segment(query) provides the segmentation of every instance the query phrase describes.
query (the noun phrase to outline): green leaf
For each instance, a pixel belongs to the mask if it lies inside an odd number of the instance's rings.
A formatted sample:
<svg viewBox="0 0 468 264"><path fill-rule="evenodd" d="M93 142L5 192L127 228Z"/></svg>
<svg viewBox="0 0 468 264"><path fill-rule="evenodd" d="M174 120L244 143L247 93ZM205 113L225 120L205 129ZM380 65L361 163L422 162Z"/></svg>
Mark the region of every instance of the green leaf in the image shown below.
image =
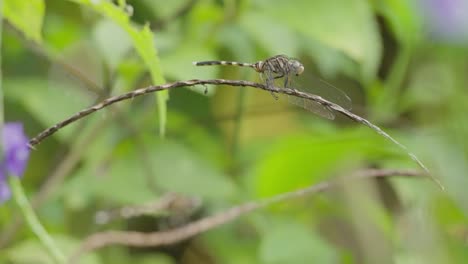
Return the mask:
<svg viewBox="0 0 468 264"><path fill-rule="evenodd" d="M224 19L224 11L221 5L219 5L212 1L201 1L194 6L188 17L187 25L188 27L186 34L192 39L196 39L200 42L206 41L206 38L209 37L218 29L220 24L223 24Z"/></svg>
<svg viewBox="0 0 468 264"><path fill-rule="evenodd" d="M135 204L139 204L153 200L157 198L155 194L150 188L149 181L152 179L147 177L147 173L143 168L142 162L132 153L123 157L114 159L105 172L102 168L90 165L79 169L74 176L66 185L62 192L69 207L77 209L89 206L94 200L99 199L122 205Z"/></svg>
<svg viewBox="0 0 468 264"><path fill-rule="evenodd" d="M157 55L156 45L154 41L154 36L150 29L148 24L146 24L142 31L129 31L130 35L131 35L134 42L135 47L141 57L149 69L152 78L153 84L163 84L166 82L162 74L162 70L161 68L159 59ZM169 98L169 94L168 91L161 91L156 93L158 106L160 122L160 135L164 136L165 132L167 111L167 107L166 103Z"/></svg>
<svg viewBox="0 0 468 264"><path fill-rule="evenodd" d="M176 12L180 11L180 8L187 4L185 0L174 0L170 1L164 0L141 0L143 3L145 7L149 8L152 13L157 17L161 19L175 19L172 17Z"/></svg>
<svg viewBox="0 0 468 264"><path fill-rule="evenodd" d="M99 51L103 56L108 65L113 69L117 67L120 62L132 47L132 43L130 38L123 29L111 21L107 19L103 19L95 25L93 33L94 38L98 45Z"/></svg>
<svg viewBox="0 0 468 264"><path fill-rule="evenodd" d="M36 42L41 42L42 38L41 33L43 23L43 19L45 11L45 4L43 0L4 0L3 3L3 10L5 18L14 26L18 29L28 38Z"/></svg>
<svg viewBox="0 0 468 264"><path fill-rule="evenodd" d="M233 234L238 234L238 229L246 227L238 222L237 223L213 229L203 234L202 239L203 244L210 249L214 257L218 263L228 264L249 263L253 264L259 262L257 255L258 249L258 241L255 239L245 239Z"/></svg>
<svg viewBox="0 0 468 264"><path fill-rule="evenodd" d="M223 139L213 134L211 130L203 124L198 122L193 122L193 120L197 120L201 117L206 119L209 106L203 103L208 100L203 100L200 104L204 104L203 107L196 105L192 107L190 105L187 109L193 108L197 110L191 110L191 115L187 115L177 111L172 111L169 115L171 121L168 127L168 131L190 131L190 133L185 133L183 137L178 139L178 142L189 148L197 151L197 154L207 161L214 164L213 166L221 168L225 167L230 161L230 155L226 151L223 145ZM182 103L186 100L179 97L177 100L181 99Z"/></svg>
<svg viewBox="0 0 468 264"><path fill-rule="evenodd" d="M299 44L294 32L288 29L284 23L280 23L280 21L271 17L262 14L258 12L247 12L240 18L240 22L242 29L249 33L250 36L262 47L266 49L267 54L286 54L293 57L298 55Z"/></svg>
<svg viewBox="0 0 468 264"><path fill-rule="evenodd" d="M422 20L418 15L416 11L416 5L414 1L400 0L380 0L375 4L377 9L386 19L389 23L391 28L395 35L402 44L409 45L413 45L423 37L422 32Z"/></svg>
<svg viewBox="0 0 468 264"><path fill-rule="evenodd" d="M229 54L232 54L232 59L242 61L250 61L255 60L255 44L252 40L245 28L243 28L236 24L229 24L222 27L217 35L217 41L219 46L224 47L229 51ZM228 58L219 58L222 60L226 60Z"/></svg>
<svg viewBox="0 0 468 264"><path fill-rule="evenodd" d="M3 250L9 262L19 264L27 264L31 263L40 264L44 264L55 263L50 258L48 254L44 249L43 245L38 241L34 239L30 239L17 243L15 243L13 247L8 248L7 250ZM79 245L80 241L68 236L55 236L54 239L62 250L69 256ZM101 263L99 259L95 253L87 253L81 257L79 263L88 264L97 264Z"/></svg>
<svg viewBox="0 0 468 264"><path fill-rule="evenodd" d="M181 145L167 141L157 142L153 137L144 144L148 149L147 158L151 167L150 173L143 162L137 148L134 144L123 144L119 150L121 154L109 161L105 170L97 163L80 168L77 173L62 192L72 207L81 208L87 205L95 198L99 198L119 204L137 204L156 199L152 184L164 190L209 198L224 198L232 196L235 191L235 187L228 177L210 163L200 158L194 153Z"/></svg>
<svg viewBox="0 0 468 264"><path fill-rule="evenodd" d="M161 58L162 62L164 63L167 74L172 78L180 80L193 79L211 79L216 77L217 68L213 67L197 67L192 64L192 62L202 60L206 60L211 58L215 58L215 54L209 49L203 46L197 45L193 43L188 44L180 46L173 52L167 53L167 55Z"/></svg>
<svg viewBox="0 0 468 264"><path fill-rule="evenodd" d="M304 38L302 45L304 46L304 50L313 58L321 74L322 74L326 77L334 78L341 73L343 73L353 78L360 75L360 65L354 60L348 56L344 53L340 51L330 47L319 41L309 38Z"/></svg>
<svg viewBox="0 0 468 264"><path fill-rule="evenodd" d="M367 1L363 0L317 0L313 1L303 0L298 0L291 4L291 1L283 0L271 0L265 9L266 13L276 19L281 18L281 21L306 37L316 40L347 55L361 65L361 78L366 82L372 80L375 76L381 55L381 42L376 22L372 10Z"/></svg>
<svg viewBox="0 0 468 264"><path fill-rule="evenodd" d="M402 107L401 112L418 106L429 107L428 111L434 110L439 111L438 107L442 106L448 102L453 101L454 96L456 96L456 80L455 69L448 64L437 62L430 63L426 63L415 69L411 77L408 89L405 92L404 96L401 97L401 105Z"/></svg>
<svg viewBox="0 0 468 264"><path fill-rule="evenodd" d="M72 81L46 81L43 79L24 78L18 79L11 79L11 78L4 82L5 94L7 100L15 100L22 104L28 111L46 127L50 126L66 118L82 109L90 104L92 98L88 97L90 95L77 88ZM73 130L69 129L64 129L55 135L63 139L67 138Z"/></svg>
<svg viewBox="0 0 468 264"><path fill-rule="evenodd" d="M235 186L229 179L229 177L216 168L211 164L201 159L194 153L179 144L168 142L157 147L152 154L153 167L156 173L156 180L160 186L167 190L193 195L211 198L226 198L232 196L235 191Z"/></svg>
<svg viewBox="0 0 468 264"><path fill-rule="evenodd" d="M455 132L451 134L446 131L440 130L432 130L430 134L419 135L418 137L413 140L424 152L431 162L433 169L447 188L450 194L451 199L462 209L466 216L468 209L466 205L468 200L468 196L466 193L466 187L468 183L468 177L460 177L460 175L464 175L468 169L468 156L466 152L466 145L464 144L467 133L466 132L466 128L463 132L458 121L455 130Z"/></svg>
<svg viewBox="0 0 468 264"><path fill-rule="evenodd" d="M51 13L47 15L47 22L44 28L44 41L51 52L54 51L58 53L64 51L80 42L86 33L85 32L85 27L73 20L66 16L62 16L58 14Z"/></svg>
<svg viewBox="0 0 468 264"><path fill-rule="evenodd" d="M150 253L152 254L144 254L137 256L133 257L131 261L134 263L143 264L171 264L176 263L175 261L168 256L164 254L160 253L161 254Z"/></svg>
<svg viewBox="0 0 468 264"><path fill-rule="evenodd" d="M273 228L269 228L269 231L263 236L260 248L260 257L263 263L288 263L295 264L318 263L336 263L338 258L333 248L329 245L317 235L308 230L305 226L295 223L288 222L277 225Z"/></svg>
<svg viewBox="0 0 468 264"><path fill-rule="evenodd" d="M76 0L69 0L87 6L100 14L109 18L125 30L130 36L135 49L149 70L152 79L153 85L163 84L166 82L163 75L158 56L153 34L147 24L141 30L132 24L128 12L129 8L126 6L125 1L120 1L121 5L118 6L109 1ZM167 110L168 91L161 91L156 93L158 109L160 130L160 135L164 136L165 133Z"/></svg>
<svg viewBox="0 0 468 264"><path fill-rule="evenodd" d="M293 137L284 138L275 144L261 160L256 164L254 181L255 189L258 196L262 197L269 196L294 190L303 187L311 185L326 178L332 173L340 169L344 169L346 165L352 162L358 162L370 153L374 153L375 149L380 146L382 139L378 137L371 131L358 129L350 132L342 132L332 135L297 135Z"/></svg>

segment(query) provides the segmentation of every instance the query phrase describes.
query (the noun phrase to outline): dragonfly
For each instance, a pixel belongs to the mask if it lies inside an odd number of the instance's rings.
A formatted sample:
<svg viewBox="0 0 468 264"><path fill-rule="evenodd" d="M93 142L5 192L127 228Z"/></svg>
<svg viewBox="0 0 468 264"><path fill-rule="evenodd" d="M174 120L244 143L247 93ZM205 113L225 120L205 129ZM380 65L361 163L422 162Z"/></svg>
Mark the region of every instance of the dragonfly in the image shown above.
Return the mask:
<svg viewBox="0 0 468 264"><path fill-rule="evenodd" d="M311 76L311 80L312 84L305 87L298 86L294 80L293 82L293 77L301 75L304 71L304 65L296 59L283 55L277 55L260 61L249 63L230 61L201 61L192 63L196 66L212 66L214 65L248 67L253 68L256 72L260 73L260 77L265 81L265 85L269 88L274 88L276 79L283 78L283 87L293 89L311 94L316 94L322 90L321 96L334 102L347 109L351 109L351 100L344 92L323 80ZM328 119L334 120L335 116L332 110L314 101L290 95L288 97L289 102ZM276 100L277 97L272 93Z"/></svg>

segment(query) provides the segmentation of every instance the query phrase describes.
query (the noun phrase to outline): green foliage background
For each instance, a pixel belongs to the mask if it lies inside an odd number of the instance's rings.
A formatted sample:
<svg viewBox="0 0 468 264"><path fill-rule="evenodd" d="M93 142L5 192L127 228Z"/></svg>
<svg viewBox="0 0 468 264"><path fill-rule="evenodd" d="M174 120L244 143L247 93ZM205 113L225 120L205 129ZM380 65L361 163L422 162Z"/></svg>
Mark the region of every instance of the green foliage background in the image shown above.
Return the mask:
<svg viewBox="0 0 468 264"><path fill-rule="evenodd" d="M82 263L422 263L465 263L468 256L466 243L468 187L467 56L466 43L431 39L417 1L397 0L170 0L99 1L87 0L4 0L3 4L2 57L3 90L6 121L21 120L31 137L48 127L105 98L149 85L180 80L214 78L258 80L258 76L247 69L192 66L192 61L221 59L252 62L278 54L286 54L304 61L306 71L298 81L307 86L307 75L317 75L345 91L353 99L353 111L379 125L418 155L447 188L444 193L428 180L395 177L361 184L350 184L327 193L289 201L273 207L261 210L172 247L138 250L115 246L93 252L82 259ZM290 191L365 168L419 168L400 150L365 127L340 117L331 122L275 99L268 93L247 88L217 87L194 87L178 89L128 101L109 107L65 128L46 140L34 150L23 182L33 200L45 186L51 187L36 210L46 227L67 253L72 252L86 236L100 230L138 230L147 232L176 227L241 203ZM19 218L12 201L0 206L0 263L50 263L48 257L32 234L24 227L10 233ZM94 217L97 211L157 201L169 191L200 199L201 205L196 212L175 221L170 212L133 220L119 219L104 225L96 224Z"/></svg>

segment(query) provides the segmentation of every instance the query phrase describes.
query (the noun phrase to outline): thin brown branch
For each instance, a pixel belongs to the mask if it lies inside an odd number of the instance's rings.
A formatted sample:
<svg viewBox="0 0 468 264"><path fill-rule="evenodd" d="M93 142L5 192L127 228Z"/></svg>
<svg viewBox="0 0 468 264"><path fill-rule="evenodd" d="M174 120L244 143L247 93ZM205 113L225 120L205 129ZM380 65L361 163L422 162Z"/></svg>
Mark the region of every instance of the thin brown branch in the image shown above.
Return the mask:
<svg viewBox="0 0 468 264"><path fill-rule="evenodd" d="M324 181L309 187L290 192L285 193L258 201L249 202L231 208L227 210L201 219L175 229L164 231L145 233L130 231L108 231L94 234L90 236L82 243L80 247L70 258L70 263L76 263L84 253L104 247L112 245L122 245L136 247L153 247L174 244L182 241L227 223L255 210L269 206L273 204L322 192L328 190L344 181L350 181L363 179L398 176L413 177L420 177L425 176L425 172L416 170L378 169L370 169L357 172L350 176L338 181Z"/></svg>
<svg viewBox="0 0 468 264"><path fill-rule="evenodd" d="M199 198L185 196L174 193L166 193L156 201L154 201L141 205L132 205L110 210L103 210L96 213L95 218L97 223L102 224L106 224L111 221L122 218L127 219L143 215L158 215L193 211L201 206L202 202Z"/></svg>
<svg viewBox="0 0 468 264"><path fill-rule="evenodd" d="M155 86L151 86L139 89L120 95L108 98L95 105L80 111L79 112L64 120L45 130L29 141L29 145L33 147L38 144L46 138L52 135L60 129L101 109L118 102L134 98L143 95L163 90L173 89L174 88L208 84L215 85L247 86L248 86L267 90L265 86L261 84L245 81L234 81L221 79L209 80L201 80L193 79L195 80L181 81Z"/></svg>
<svg viewBox="0 0 468 264"><path fill-rule="evenodd" d="M60 129L84 117L108 106L118 102L134 98L146 94L163 90L167 90L175 88L199 85L226 85L238 87L250 87L264 90L275 93L280 93L295 96L316 102L326 107L370 128L396 145L403 150L414 161L423 169L424 169L432 180L444 191L443 185L437 179L430 175L429 171L425 165L412 153L404 146L380 128L364 118L353 113L336 104L329 101L317 95L310 94L293 89L285 88L279 88L275 87L271 88L263 84L248 81L238 80L228 80L222 79L204 80L194 79L186 81L179 81L162 85L148 87L139 89L120 95L108 98L101 102L93 106L83 110L45 130L29 141L29 144L31 148L38 144L46 138L52 135Z"/></svg>

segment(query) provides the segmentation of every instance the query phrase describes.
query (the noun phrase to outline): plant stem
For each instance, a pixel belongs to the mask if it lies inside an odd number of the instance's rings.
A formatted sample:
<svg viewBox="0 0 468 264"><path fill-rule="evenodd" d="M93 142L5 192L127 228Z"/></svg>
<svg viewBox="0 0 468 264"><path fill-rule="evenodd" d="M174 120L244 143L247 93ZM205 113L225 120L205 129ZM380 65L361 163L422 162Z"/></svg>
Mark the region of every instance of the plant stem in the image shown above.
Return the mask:
<svg viewBox="0 0 468 264"><path fill-rule="evenodd" d="M40 241L54 260L54 262L59 264L66 263L66 259L62 252L58 248L53 240L42 225L39 220L37 216L34 212L25 194L20 181L19 177L13 176L9 177L9 183L12 190L13 196L25 219L27 223L33 232L39 239Z"/></svg>

